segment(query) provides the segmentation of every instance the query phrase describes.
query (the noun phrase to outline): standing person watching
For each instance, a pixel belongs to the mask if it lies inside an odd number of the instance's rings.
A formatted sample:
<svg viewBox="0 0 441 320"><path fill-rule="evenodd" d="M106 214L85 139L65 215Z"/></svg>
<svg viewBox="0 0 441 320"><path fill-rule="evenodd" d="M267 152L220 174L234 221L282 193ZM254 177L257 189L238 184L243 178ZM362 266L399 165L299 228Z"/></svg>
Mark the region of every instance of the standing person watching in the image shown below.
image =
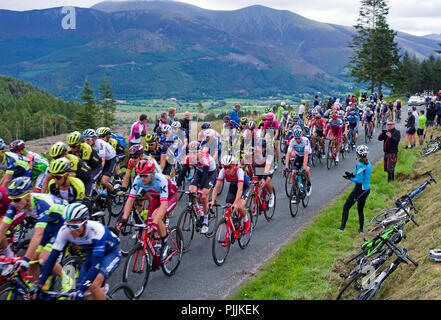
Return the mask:
<svg viewBox="0 0 441 320"><path fill-rule="evenodd" d="M232 110L231 109L230 115L230 119L233 124L236 128L239 127L240 123L240 119L238 115L239 111L241 107L241 105L240 104L236 104Z"/></svg>
<svg viewBox="0 0 441 320"><path fill-rule="evenodd" d="M430 129L430 140L434 139L433 138L433 133L435 120L437 113L436 115L436 110L435 105L433 101L430 101L429 106L428 105L426 116L427 116L427 120L425 124L424 133L424 139L425 139L428 129Z"/></svg>
<svg viewBox="0 0 441 320"><path fill-rule="evenodd" d="M427 130L427 128L426 124L427 120L426 116L424 115L425 111L424 110L420 110L420 115L418 119L418 127L417 132L420 146L422 146L425 138L425 127ZM433 130L433 125L432 128Z"/></svg>
<svg viewBox="0 0 441 320"><path fill-rule="evenodd" d="M406 130L405 145L404 149L408 149L413 148L416 144L415 137L416 127L416 123L417 119L412 111L408 110L408 118L405 120L406 124ZM409 145L407 144L410 143Z"/></svg>
<svg viewBox="0 0 441 320"><path fill-rule="evenodd" d="M131 127L129 139L129 147L136 144L141 144L141 136L145 137L146 133L146 129L147 115L143 114L141 114L139 118L139 121L135 122Z"/></svg>
<svg viewBox="0 0 441 320"><path fill-rule="evenodd" d="M368 147L364 145L361 145L356 148L356 152L358 161L354 174L347 171L346 170L344 178L353 181L355 185L353 190L347 199L343 207L341 227L337 230L343 232L347 222L350 208L358 201L357 207L359 218L359 233L363 233L364 219L364 207L371 188L370 181L372 166L370 162L367 158L368 152Z"/></svg>
<svg viewBox="0 0 441 320"><path fill-rule="evenodd" d="M384 169L388 174L388 182L393 181L394 179L394 171L397 160L398 147L401 136L400 131L395 128L395 123L390 120L387 124L387 130L382 130L382 131L378 138L379 141L383 141L384 161Z"/></svg>

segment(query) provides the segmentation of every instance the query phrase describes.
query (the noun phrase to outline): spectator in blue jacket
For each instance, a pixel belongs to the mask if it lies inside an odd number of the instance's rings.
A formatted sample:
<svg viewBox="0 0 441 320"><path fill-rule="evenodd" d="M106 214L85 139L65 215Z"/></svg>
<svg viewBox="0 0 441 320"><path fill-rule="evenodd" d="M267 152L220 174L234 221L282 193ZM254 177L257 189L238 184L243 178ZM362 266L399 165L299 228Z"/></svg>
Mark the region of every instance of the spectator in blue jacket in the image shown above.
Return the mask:
<svg viewBox="0 0 441 320"><path fill-rule="evenodd" d="M240 104L236 104L232 110L231 109L230 115L230 119L234 127L239 127L240 121L240 117L239 119L238 113L241 107L241 105Z"/></svg>
<svg viewBox="0 0 441 320"><path fill-rule="evenodd" d="M357 207L359 218L359 233L363 233L364 219L364 207L371 188L370 182L372 167L371 162L367 159L368 151L368 147L364 145L360 145L356 148L356 152L359 163L358 161L354 174L346 171L344 178L353 181L355 185L353 190L347 199L343 207L342 220L340 228L337 229L342 232L345 228L349 213L350 208L358 201Z"/></svg>

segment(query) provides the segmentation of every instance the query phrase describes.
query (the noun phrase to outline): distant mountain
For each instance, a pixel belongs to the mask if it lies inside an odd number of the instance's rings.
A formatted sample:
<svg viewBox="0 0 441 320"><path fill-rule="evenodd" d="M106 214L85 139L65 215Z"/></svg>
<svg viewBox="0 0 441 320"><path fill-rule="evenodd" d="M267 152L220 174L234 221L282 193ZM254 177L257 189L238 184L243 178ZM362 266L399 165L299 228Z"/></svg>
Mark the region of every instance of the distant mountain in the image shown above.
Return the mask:
<svg viewBox="0 0 441 320"><path fill-rule="evenodd" d="M199 98L203 97L258 96L304 92L345 92L348 86L345 67L351 52L347 47L353 32L352 28L313 21L286 10L278 10L258 5L231 11L220 11L203 9L196 6L174 1L127 1L123 2L102 2L90 8L76 8L76 30L66 30L61 27L62 13L60 8L19 12L0 10L0 72L28 81L58 96L77 99L87 76L92 87L96 87L105 75L111 80L115 95L119 98L158 97ZM427 57L438 48L438 42L430 39L399 33L397 40L402 49L421 58Z"/></svg>
<svg viewBox="0 0 441 320"><path fill-rule="evenodd" d="M429 39L441 42L441 34L427 34L429 35L425 35L422 37Z"/></svg>

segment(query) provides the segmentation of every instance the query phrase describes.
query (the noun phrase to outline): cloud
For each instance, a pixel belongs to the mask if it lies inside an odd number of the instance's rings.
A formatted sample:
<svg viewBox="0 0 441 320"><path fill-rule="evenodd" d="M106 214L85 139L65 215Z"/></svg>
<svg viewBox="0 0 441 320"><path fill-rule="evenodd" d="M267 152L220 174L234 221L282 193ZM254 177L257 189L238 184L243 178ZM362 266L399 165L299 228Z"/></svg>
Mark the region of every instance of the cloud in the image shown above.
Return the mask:
<svg viewBox="0 0 441 320"><path fill-rule="evenodd" d="M357 19L361 2L356 0L299 0L295 1L291 0L181 0L184 2L208 9L219 10L233 10L257 4L267 6L272 8L291 11L299 14L307 18L322 22L351 26L355 24ZM434 33L441 33L440 0L389 0L389 6L390 10L388 18L388 22L393 29L418 35ZM14 10L26 10L65 6L90 7L95 4L101 2L100 0L21 0L17 1L5 0L0 0L0 8Z"/></svg>

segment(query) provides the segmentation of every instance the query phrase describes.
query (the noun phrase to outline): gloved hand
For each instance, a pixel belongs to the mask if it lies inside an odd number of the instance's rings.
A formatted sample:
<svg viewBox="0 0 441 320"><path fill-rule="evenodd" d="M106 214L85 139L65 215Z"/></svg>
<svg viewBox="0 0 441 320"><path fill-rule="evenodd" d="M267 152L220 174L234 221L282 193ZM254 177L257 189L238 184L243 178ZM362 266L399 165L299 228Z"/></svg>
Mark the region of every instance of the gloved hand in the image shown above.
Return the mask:
<svg viewBox="0 0 441 320"><path fill-rule="evenodd" d="M350 179L355 177L355 175L353 173L346 171L344 176L342 176L346 179L350 180Z"/></svg>
<svg viewBox="0 0 441 320"><path fill-rule="evenodd" d="M127 219L125 219L121 218L121 219L116 221L115 226L115 228L119 231L121 231L125 227L127 223Z"/></svg>
<svg viewBox="0 0 441 320"><path fill-rule="evenodd" d="M26 272L29 268L29 259L25 257L23 257L23 259L16 262L15 264L15 268L19 271L22 270L20 271Z"/></svg>
<svg viewBox="0 0 441 320"><path fill-rule="evenodd" d="M78 289L72 297L73 299L78 300L82 300L84 297L84 293L81 291L79 290Z"/></svg>
<svg viewBox="0 0 441 320"><path fill-rule="evenodd" d="M116 188L116 193L117 195L121 195L125 193L127 190L127 188L125 187L120 186L117 190Z"/></svg>
<svg viewBox="0 0 441 320"><path fill-rule="evenodd" d="M41 291L41 287L39 285L35 285L34 287L29 290L29 292L31 299L35 300Z"/></svg>

